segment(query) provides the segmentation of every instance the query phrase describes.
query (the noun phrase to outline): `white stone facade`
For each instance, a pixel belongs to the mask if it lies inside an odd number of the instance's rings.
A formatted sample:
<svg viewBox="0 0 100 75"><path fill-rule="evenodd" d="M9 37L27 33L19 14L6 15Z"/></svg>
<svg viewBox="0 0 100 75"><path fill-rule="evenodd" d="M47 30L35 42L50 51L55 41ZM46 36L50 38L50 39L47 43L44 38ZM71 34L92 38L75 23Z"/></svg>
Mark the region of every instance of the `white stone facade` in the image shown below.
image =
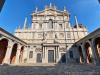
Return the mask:
<svg viewBox="0 0 100 75"><path fill-rule="evenodd" d="M70 24L70 15L66 9L64 9L64 11L57 10L55 6L49 5L51 6L46 6L44 10L42 11L38 11L36 8L36 11L32 13L32 25L29 29L29 26L27 29L26 24L27 18L25 21L24 28L17 28L15 31L15 36L24 41L28 44L23 55L24 55L23 57L23 61L29 63L58 63L61 59L62 56L70 49L73 44L82 38L87 35L87 30L82 24L78 24L76 17L75 16L76 22L76 24L73 28ZM69 57L69 56L65 56L66 59L71 57ZM62 61L63 63L63 60Z"/></svg>

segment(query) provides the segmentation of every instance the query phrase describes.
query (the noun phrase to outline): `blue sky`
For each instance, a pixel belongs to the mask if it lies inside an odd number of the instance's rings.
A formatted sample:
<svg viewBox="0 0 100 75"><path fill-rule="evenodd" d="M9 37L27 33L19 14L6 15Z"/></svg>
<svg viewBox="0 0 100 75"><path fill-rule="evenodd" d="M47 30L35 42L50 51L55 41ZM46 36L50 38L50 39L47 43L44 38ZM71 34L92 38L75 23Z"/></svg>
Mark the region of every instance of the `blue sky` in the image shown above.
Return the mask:
<svg viewBox="0 0 100 75"><path fill-rule="evenodd" d="M75 23L74 16L76 15L78 19L79 23L80 23L84 24L87 28L89 32L91 32L99 27L100 27L100 3L99 5L98 0L6 0L6 1L2 10L0 14L0 27L1 27L8 31L12 33L14 33L14 32L17 26L18 27L20 24L22 28L24 21L25 17L28 17L28 21L27 24L30 25L31 25L31 15L30 15L35 9L35 7L38 7L39 11L40 10L44 9L45 5L49 5L51 3L56 5L59 10L63 10L63 7L66 6L66 8L69 12L71 16L70 23L71 21L71 25L74 25Z"/></svg>

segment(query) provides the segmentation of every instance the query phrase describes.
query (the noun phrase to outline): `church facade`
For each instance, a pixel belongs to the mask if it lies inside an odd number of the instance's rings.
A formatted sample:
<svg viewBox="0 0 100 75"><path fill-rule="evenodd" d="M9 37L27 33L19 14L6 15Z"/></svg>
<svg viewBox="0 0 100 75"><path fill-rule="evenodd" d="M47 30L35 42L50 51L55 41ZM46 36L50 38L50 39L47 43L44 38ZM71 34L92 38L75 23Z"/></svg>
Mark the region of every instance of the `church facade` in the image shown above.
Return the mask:
<svg viewBox="0 0 100 75"><path fill-rule="evenodd" d="M66 9L65 7L63 11L58 10L55 5L54 6L50 4L50 6L46 6L44 10L40 11L36 8L36 10L31 14L32 18L32 22L31 27L27 27L27 17L25 20L24 27L22 28L18 27L15 31L15 36L28 44L25 46L26 52L24 52L23 62L30 63L62 63L67 63L69 61L74 61L70 59L74 57L73 54L73 50L77 50L76 49L72 47L74 43L78 41L84 37L88 34L86 27L85 28L82 24L78 24L77 18L75 16L76 25L72 26L70 23L70 15ZM75 58L77 56L76 54Z"/></svg>

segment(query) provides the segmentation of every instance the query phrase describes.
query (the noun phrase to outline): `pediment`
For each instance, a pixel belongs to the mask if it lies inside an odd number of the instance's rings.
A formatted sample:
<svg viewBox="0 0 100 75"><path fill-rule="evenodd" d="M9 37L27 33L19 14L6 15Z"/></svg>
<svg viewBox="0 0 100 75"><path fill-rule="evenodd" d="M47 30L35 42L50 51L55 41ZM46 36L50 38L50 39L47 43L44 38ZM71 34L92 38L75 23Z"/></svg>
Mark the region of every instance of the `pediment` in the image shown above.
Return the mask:
<svg viewBox="0 0 100 75"><path fill-rule="evenodd" d="M65 15L63 14L68 15L70 15L68 13L63 11L52 9L47 9L45 10L32 13L32 15L38 15L42 16L47 15L52 15L50 16L55 15Z"/></svg>

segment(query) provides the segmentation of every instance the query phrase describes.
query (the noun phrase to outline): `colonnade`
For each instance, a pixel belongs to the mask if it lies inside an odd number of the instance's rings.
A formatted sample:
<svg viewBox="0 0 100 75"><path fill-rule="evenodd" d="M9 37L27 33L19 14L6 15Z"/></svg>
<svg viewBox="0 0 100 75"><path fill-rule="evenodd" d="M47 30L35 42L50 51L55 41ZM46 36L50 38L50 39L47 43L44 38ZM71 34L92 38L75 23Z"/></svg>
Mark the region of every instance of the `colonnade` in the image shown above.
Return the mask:
<svg viewBox="0 0 100 75"><path fill-rule="evenodd" d="M76 46L78 46L78 50L80 58L80 63L86 63L91 64L89 63L98 64L100 63L100 37L96 37L94 38L88 39L82 42L79 42L81 43Z"/></svg>
<svg viewBox="0 0 100 75"><path fill-rule="evenodd" d="M0 64L5 64L3 63L8 64L17 64L22 62L23 54L24 49L24 45L20 44L21 43L16 42L13 40L5 38L1 38L0 41Z"/></svg>

